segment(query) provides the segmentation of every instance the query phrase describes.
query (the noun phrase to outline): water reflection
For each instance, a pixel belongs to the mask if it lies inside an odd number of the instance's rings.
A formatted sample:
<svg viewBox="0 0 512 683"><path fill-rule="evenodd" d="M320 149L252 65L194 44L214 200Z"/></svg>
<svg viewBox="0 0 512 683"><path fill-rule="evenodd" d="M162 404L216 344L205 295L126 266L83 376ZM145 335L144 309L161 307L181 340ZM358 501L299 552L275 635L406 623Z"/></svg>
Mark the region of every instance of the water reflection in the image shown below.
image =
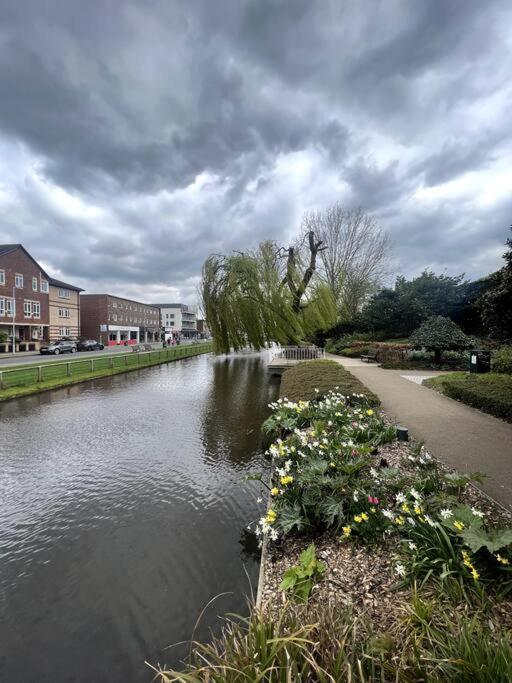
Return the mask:
<svg viewBox="0 0 512 683"><path fill-rule="evenodd" d="M0 405L0 680L30 682L151 680L143 660L177 663L185 649L162 650L167 645L188 638L199 612L213 595L231 591L209 609L195 636L203 638L220 623L216 615L229 610L244 610L248 583L244 565L252 581L257 577L258 557L253 538L242 529L259 514L256 488L241 483L245 472L266 465L260 451L260 426L275 395L259 356L226 358L200 357L52 391Z"/></svg>

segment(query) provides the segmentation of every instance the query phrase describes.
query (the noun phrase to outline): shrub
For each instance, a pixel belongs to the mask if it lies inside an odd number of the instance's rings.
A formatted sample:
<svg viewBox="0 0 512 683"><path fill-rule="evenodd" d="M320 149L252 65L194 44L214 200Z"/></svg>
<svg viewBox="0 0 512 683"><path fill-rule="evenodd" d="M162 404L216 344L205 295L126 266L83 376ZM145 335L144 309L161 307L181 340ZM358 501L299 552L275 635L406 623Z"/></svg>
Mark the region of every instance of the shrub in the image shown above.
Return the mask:
<svg viewBox="0 0 512 683"><path fill-rule="evenodd" d="M440 390L448 396L498 417L512 421L512 376L505 374L498 374L494 373L484 374L454 373L450 375L444 375L425 381L427 385Z"/></svg>
<svg viewBox="0 0 512 683"><path fill-rule="evenodd" d="M443 351L463 349L467 348L471 345L471 341L455 323L448 318L441 316L432 316L425 321L410 337L411 344L416 348L424 348L435 353L435 362L440 364Z"/></svg>
<svg viewBox="0 0 512 683"><path fill-rule="evenodd" d="M354 393L364 394L372 405L379 405L379 399L371 392L355 377L334 360L312 360L300 363L284 372L281 380L280 395L292 401L314 399L339 386L340 392L346 395Z"/></svg>
<svg viewBox="0 0 512 683"><path fill-rule="evenodd" d="M512 346L505 346L496 351L492 359L492 368L493 372L499 373L503 373L512 374Z"/></svg>

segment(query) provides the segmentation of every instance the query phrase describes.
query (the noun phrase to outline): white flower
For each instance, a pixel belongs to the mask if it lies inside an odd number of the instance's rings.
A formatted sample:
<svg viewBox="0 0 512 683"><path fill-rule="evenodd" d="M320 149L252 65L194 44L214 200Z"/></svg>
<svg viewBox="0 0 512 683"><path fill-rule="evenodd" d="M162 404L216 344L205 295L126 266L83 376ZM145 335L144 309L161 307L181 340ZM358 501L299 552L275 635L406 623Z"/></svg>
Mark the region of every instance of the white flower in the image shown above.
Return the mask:
<svg viewBox="0 0 512 683"><path fill-rule="evenodd" d="M482 518L484 517L484 513L474 507L471 507L472 514L480 518Z"/></svg>
<svg viewBox="0 0 512 683"><path fill-rule="evenodd" d="M435 527L435 523L430 516L426 515L425 514L424 518L427 523L428 524L433 527L434 525Z"/></svg>
<svg viewBox="0 0 512 683"><path fill-rule="evenodd" d="M396 496L396 502L399 503L403 503L406 501L406 497L403 493L399 492Z"/></svg>
<svg viewBox="0 0 512 683"><path fill-rule="evenodd" d="M411 488L410 492L411 496L415 498L417 500L421 500L421 496L417 490L413 488Z"/></svg>
<svg viewBox="0 0 512 683"><path fill-rule="evenodd" d="M276 541L278 538L278 533L276 529L274 528L272 528L269 534L272 541Z"/></svg>
<svg viewBox="0 0 512 683"><path fill-rule="evenodd" d="M405 566L401 563L397 563L395 566L395 571L399 576L403 576L402 577L406 575L406 571Z"/></svg>
<svg viewBox="0 0 512 683"><path fill-rule="evenodd" d="M383 515L387 518L391 520L395 519L394 518L394 514L391 510L387 509L383 509L382 512Z"/></svg>
<svg viewBox="0 0 512 683"><path fill-rule="evenodd" d="M407 517L407 521L411 526L415 526L416 524L415 520L411 517Z"/></svg>
<svg viewBox="0 0 512 683"><path fill-rule="evenodd" d="M417 545L414 542L410 541L408 542L408 546L411 550L415 550L417 549Z"/></svg>
<svg viewBox="0 0 512 683"><path fill-rule="evenodd" d="M440 513L443 518L444 519L448 519L449 517L453 516L453 512L449 509L447 508L440 510Z"/></svg>
<svg viewBox="0 0 512 683"><path fill-rule="evenodd" d="M353 498L354 502L358 502L359 500L359 496L357 490L354 490L353 494Z"/></svg>
<svg viewBox="0 0 512 683"><path fill-rule="evenodd" d="M315 393L319 393L319 389L316 388L314 389Z"/></svg>
<svg viewBox="0 0 512 683"><path fill-rule="evenodd" d="M262 497L258 497L256 502L258 503L262 503L263 501Z"/></svg>
<svg viewBox="0 0 512 683"><path fill-rule="evenodd" d="M370 470L370 475L374 478L378 478L378 473L375 468L372 467Z"/></svg>

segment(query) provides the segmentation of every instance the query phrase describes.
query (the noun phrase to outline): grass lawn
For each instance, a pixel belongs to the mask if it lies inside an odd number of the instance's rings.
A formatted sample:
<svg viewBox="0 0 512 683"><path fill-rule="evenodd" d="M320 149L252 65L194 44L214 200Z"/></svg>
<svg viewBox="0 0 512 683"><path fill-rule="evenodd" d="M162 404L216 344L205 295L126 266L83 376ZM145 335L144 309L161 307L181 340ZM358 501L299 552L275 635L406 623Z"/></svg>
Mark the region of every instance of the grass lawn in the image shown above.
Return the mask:
<svg viewBox="0 0 512 683"><path fill-rule="evenodd" d="M467 372L453 372L446 375L442 375L425 381L424 384L452 398L483 411L512 422L512 375L492 373L484 374L471 374Z"/></svg>
<svg viewBox="0 0 512 683"><path fill-rule="evenodd" d="M0 372L0 401L81 382L167 362L209 352L213 349L210 343L182 346L142 353L138 353L103 355L81 359L64 359L60 362L51 362L23 365L14 369L10 367Z"/></svg>
<svg viewBox="0 0 512 683"><path fill-rule="evenodd" d="M373 405L379 405L379 399L371 392L354 376L335 361L329 360L314 360L303 362L285 371L281 378L280 396L285 397L292 401L313 399L336 387L345 395L354 393L365 394ZM315 388L319 390L319 393L315 392Z"/></svg>

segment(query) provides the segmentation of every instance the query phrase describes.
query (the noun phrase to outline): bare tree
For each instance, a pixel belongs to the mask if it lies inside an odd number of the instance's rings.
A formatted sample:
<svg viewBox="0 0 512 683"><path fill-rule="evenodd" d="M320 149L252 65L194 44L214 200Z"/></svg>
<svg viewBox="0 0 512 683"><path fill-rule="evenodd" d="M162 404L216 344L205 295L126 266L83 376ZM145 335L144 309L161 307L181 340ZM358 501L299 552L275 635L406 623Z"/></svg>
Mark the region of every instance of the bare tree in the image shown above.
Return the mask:
<svg viewBox="0 0 512 683"><path fill-rule="evenodd" d="M389 235L381 230L375 219L360 208L353 210L345 209L339 202L324 210L305 214L303 220L303 232L315 234L325 248L319 252L320 262L317 271L318 276L329 286L335 299L340 317L344 319L352 317L361 307L364 302L382 283L388 271L391 246Z"/></svg>

